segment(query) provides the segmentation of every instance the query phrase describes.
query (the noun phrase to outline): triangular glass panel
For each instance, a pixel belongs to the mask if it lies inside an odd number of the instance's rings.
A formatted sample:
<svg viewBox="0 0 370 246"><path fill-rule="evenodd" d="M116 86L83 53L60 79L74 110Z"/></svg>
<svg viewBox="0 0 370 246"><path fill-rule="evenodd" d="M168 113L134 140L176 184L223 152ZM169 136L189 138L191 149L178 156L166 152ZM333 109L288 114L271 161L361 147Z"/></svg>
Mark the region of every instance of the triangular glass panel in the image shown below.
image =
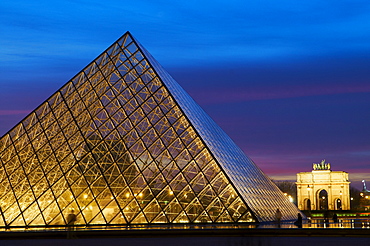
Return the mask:
<svg viewBox="0 0 370 246"><path fill-rule="evenodd" d="M130 201L131 203L132 197L131 192L128 187L125 188L120 190L120 191L117 189L118 192L114 194L114 195L119 207L119 209L123 209L122 210L127 206ZM125 187L124 185L123 187Z"/></svg>
<svg viewBox="0 0 370 246"><path fill-rule="evenodd" d="M165 213L161 208L161 210L154 220L153 219L152 223L169 223L168 218L167 218Z"/></svg>
<svg viewBox="0 0 370 246"><path fill-rule="evenodd" d="M152 200L146 207L143 211L145 214L149 222L152 222L153 220L162 210L160 206L156 200Z"/></svg>
<svg viewBox="0 0 370 246"><path fill-rule="evenodd" d="M204 211L196 218L196 222L203 223L212 223L212 221L208 215L206 211Z"/></svg>
<svg viewBox="0 0 370 246"><path fill-rule="evenodd" d="M125 224L127 223L122 213L119 211L114 218L110 221L108 222L112 225L120 225Z"/></svg>
<svg viewBox="0 0 370 246"><path fill-rule="evenodd" d="M48 225L64 225L67 223L64 220L64 218L62 214L57 214L53 219L52 217L50 221L47 221Z"/></svg>
<svg viewBox="0 0 370 246"><path fill-rule="evenodd" d="M162 208L166 207L171 201L173 198L174 200L174 193L171 189L170 187L166 187L158 194L157 199L157 200Z"/></svg>
<svg viewBox="0 0 370 246"><path fill-rule="evenodd" d="M124 215L131 224L137 214L140 212L140 208L136 200L135 199L131 201L123 210Z"/></svg>
<svg viewBox="0 0 370 246"><path fill-rule="evenodd" d="M140 213L136 215L136 216L132 222L134 224L141 224L148 223L147 219L145 217L143 212L140 212Z"/></svg>
<svg viewBox="0 0 370 246"><path fill-rule="evenodd" d="M196 219L204 210L204 209L198 199L197 198L193 200L185 207L187 208L184 209L187 215L190 220L190 222L197 223L201 222L200 221L196 221Z"/></svg>
<svg viewBox="0 0 370 246"><path fill-rule="evenodd" d="M207 212L212 220L212 221L216 221L219 216L220 216L222 212L226 210L226 209L223 204L222 204L218 198L215 198L212 202L206 209Z"/></svg>
<svg viewBox="0 0 370 246"><path fill-rule="evenodd" d="M178 199L173 199L164 209L166 216L170 223L172 223L178 215L179 214L183 212L182 206L180 204L177 200Z"/></svg>
<svg viewBox="0 0 370 246"><path fill-rule="evenodd" d="M89 224L98 225L103 224L107 224L106 220L103 215L99 212L98 212L94 217L89 223Z"/></svg>
<svg viewBox="0 0 370 246"><path fill-rule="evenodd" d="M234 221L231 217L228 211L229 210L225 210L218 218L216 221L217 222L223 223L227 223L234 222Z"/></svg>
<svg viewBox="0 0 370 246"><path fill-rule="evenodd" d="M22 211L22 216L23 216L25 220L27 225L32 221L39 215L40 215L40 211L37 203L35 202L31 204L26 208L26 209Z"/></svg>
<svg viewBox="0 0 370 246"><path fill-rule="evenodd" d="M60 211L58 207L58 205L54 199L51 203L49 203L47 207L42 210L42 214L44 217L47 225L53 222L57 217L60 213ZM39 203L40 207L41 206L43 205Z"/></svg>
<svg viewBox="0 0 370 246"><path fill-rule="evenodd" d="M43 214L41 213L39 214L35 217L35 218L31 220L27 220L27 225L30 226L37 226L41 224L47 224L47 221L46 223L43 217Z"/></svg>

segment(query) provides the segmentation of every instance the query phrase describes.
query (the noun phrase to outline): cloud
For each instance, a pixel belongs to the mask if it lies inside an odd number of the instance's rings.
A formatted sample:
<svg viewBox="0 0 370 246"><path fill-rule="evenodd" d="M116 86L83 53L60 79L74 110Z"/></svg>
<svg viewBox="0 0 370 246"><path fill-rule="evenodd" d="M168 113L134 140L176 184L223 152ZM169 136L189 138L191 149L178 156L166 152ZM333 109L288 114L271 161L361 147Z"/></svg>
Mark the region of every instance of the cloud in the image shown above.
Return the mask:
<svg viewBox="0 0 370 246"><path fill-rule="evenodd" d="M356 156L363 157L370 157L370 150L363 150L365 151L360 151L350 152L349 154Z"/></svg>
<svg viewBox="0 0 370 246"><path fill-rule="evenodd" d="M27 114L31 112L31 110L0 110L0 115L4 116L7 115L16 115L23 114L23 115Z"/></svg>
<svg viewBox="0 0 370 246"><path fill-rule="evenodd" d="M369 170L364 170L364 172L359 173L351 172L349 175L350 180L353 181L359 181L366 180L370 181L370 173L366 171L368 171Z"/></svg>
<svg viewBox="0 0 370 246"><path fill-rule="evenodd" d="M334 85L298 85L288 86L255 87L251 89L247 87L245 88L211 88L207 90L207 95L205 98L203 91L193 91L192 95L198 99L199 103L204 105L211 104L220 104L240 102L264 100L282 99L315 96L319 96L354 93L366 93L370 92L370 84L348 84L332 86Z"/></svg>
<svg viewBox="0 0 370 246"><path fill-rule="evenodd" d="M268 175L271 179L276 180L282 180L280 181L284 180L291 181L296 181L296 175L294 174L280 174L278 175Z"/></svg>

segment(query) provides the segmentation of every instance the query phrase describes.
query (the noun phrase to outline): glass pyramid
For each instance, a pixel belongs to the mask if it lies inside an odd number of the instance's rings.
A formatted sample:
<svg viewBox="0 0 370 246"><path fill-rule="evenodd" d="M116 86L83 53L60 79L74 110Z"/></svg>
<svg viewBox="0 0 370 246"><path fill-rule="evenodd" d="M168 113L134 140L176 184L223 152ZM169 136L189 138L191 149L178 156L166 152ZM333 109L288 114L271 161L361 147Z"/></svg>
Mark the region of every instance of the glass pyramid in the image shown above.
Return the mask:
<svg viewBox="0 0 370 246"><path fill-rule="evenodd" d="M283 212L284 219L294 219L299 211L240 149L232 141L170 76L146 50L127 32L104 52L0 139L0 214L0 226L66 225L69 213L77 214L77 224L90 225L168 223L208 223L273 221L277 207Z"/></svg>

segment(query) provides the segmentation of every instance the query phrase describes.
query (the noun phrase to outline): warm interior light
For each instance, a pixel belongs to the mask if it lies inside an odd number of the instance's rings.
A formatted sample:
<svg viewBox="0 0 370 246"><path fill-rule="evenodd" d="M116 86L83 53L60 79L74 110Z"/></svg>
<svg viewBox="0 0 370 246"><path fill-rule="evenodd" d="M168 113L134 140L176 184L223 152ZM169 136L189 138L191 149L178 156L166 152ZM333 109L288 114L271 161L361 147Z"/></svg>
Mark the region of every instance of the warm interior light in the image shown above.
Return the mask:
<svg viewBox="0 0 370 246"><path fill-rule="evenodd" d="M294 201L292 196L288 196L290 202L293 202Z"/></svg>

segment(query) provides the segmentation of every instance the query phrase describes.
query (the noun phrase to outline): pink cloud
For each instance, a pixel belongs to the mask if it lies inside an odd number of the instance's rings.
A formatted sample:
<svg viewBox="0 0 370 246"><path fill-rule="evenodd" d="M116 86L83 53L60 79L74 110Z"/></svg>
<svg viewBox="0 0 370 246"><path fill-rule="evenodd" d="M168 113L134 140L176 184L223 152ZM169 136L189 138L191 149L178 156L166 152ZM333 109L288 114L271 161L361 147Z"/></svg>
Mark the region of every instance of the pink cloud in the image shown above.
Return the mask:
<svg viewBox="0 0 370 246"><path fill-rule="evenodd" d="M31 112L31 110L0 110L0 115L12 115L27 114Z"/></svg>
<svg viewBox="0 0 370 246"><path fill-rule="evenodd" d="M352 93L357 93L370 92L370 84L341 84L335 85L329 84L331 85L304 85L286 86L288 85L271 87L247 88L211 88L206 91L196 91L191 93L199 103L204 104L226 103L235 102L251 101L262 100L279 99L303 97L323 95L328 95Z"/></svg>

